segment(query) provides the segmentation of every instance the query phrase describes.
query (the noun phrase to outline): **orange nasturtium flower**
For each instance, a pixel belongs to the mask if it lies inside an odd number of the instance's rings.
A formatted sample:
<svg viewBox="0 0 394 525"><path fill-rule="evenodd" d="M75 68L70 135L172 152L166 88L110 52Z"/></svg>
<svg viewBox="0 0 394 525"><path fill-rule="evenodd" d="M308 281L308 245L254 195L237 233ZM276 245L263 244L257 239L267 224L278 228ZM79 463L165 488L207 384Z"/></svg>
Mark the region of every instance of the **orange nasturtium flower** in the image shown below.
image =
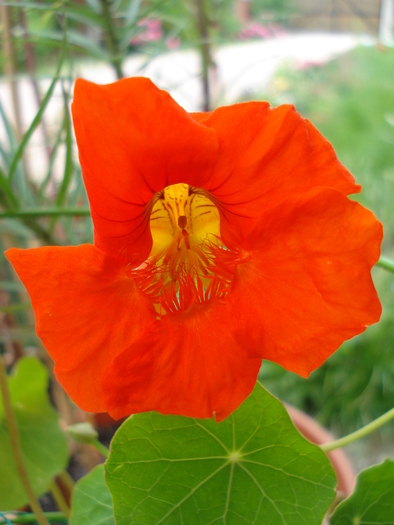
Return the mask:
<svg viewBox="0 0 394 525"><path fill-rule="evenodd" d="M152 410L195 417L225 419L253 390L262 359L271 360L305 377L337 349L340 344L378 320L382 311L369 272L378 258L383 229L372 213L346 196L361 191L348 171L340 164L329 142L289 104L273 109L265 102L240 103L207 113L187 114L171 97L144 78L130 78L103 87L80 79L75 86L73 117L81 164L94 226L94 245L8 250L7 255L30 294L37 321L37 332L55 362L56 376L74 401L86 411L107 411L117 418L133 413Z"/></svg>

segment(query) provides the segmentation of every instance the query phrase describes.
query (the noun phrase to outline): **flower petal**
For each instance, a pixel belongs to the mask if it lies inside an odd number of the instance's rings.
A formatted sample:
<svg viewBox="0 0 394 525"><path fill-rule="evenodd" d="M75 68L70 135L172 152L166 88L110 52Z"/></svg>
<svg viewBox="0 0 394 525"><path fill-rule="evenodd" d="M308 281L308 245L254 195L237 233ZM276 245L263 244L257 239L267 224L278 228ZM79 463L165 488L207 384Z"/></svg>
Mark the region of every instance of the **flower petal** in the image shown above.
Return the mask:
<svg viewBox="0 0 394 525"><path fill-rule="evenodd" d="M118 418L133 413L155 410L164 414L178 414L191 417L211 418L214 411L217 422L224 419L247 397L254 387L261 362L260 358L248 358L243 350L229 334L227 319L227 308L219 303L201 305L194 305L189 310L164 317L143 337L134 343L115 359L104 375L103 386L107 399L108 410L113 417Z"/></svg>
<svg viewBox="0 0 394 525"><path fill-rule="evenodd" d="M84 179L92 211L96 246L114 256L124 258L137 266L144 261L150 252L151 244L148 203L155 193L169 185L181 182L196 186L203 186L217 150L217 140L214 130L200 125L190 116L165 92L158 89L148 78L132 78L101 86L79 79L76 83L72 108L75 130Z"/></svg>
<svg viewBox="0 0 394 525"><path fill-rule="evenodd" d="M219 141L219 151L216 165L211 178L204 187L218 200L221 213L222 236L226 240L226 231L245 231L255 223L255 218L260 216L262 209L266 210L275 206L290 195L297 195L318 186L336 189L345 194L360 192L360 186L356 185L352 176L339 162L332 147L316 129L296 112L293 106L284 105L272 110L267 102L249 102L220 108L209 114L195 114L194 118L202 124L215 130Z"/></svg>
<svg viewBox="0 0 394 525"><path fill-rule="evenodd" d="M92 245L83 245L76 247L48 247L26 250L14 249L8 250L6 254L28 291L31 299L37 322L36 330L44 345L55 362L55 372L58 379L73 400L84 410L95 412L106 411L101 385L101 375L112 359L130 345L148 323L155 319L155 313L149 310L149 304L137 289L133 279L127 276L126 269Z"/></svg>
<svg viewBox="0 0 394 525"><path fill-rule="evenodd" d="M278 363L287 369L306 376L325 361L344 341L364 331L367 326L378 321L381 314L381 307L369 272L379 257L382 235L382 227L371 212L334 190L313 190L308 194L291 197L264 215L257 226L243 243L244 253L250 255L250 260L238 266L238 276L233 289L227 299L232 309L232 325L235 338L244 345L249 355L258 356Z"/></svg>

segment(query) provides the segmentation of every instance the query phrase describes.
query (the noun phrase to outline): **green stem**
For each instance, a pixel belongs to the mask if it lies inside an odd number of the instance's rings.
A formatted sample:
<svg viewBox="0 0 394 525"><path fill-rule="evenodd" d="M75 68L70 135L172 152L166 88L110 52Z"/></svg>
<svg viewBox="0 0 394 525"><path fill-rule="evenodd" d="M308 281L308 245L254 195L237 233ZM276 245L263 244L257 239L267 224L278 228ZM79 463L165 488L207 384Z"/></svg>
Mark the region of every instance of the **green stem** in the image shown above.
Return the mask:
<svg viewBox="0 0 394 525"><path fill-rule="evenodd" d="M31 513L27 513L21 514L11 511L9 511L4 513L8 521L12 523L22 524L29 523L36 523L37 519L35 515ZM52 522L68 522L67 516L62 512L46 512L42 514L44 514L47 519ZM7 522L0 515L0 525L6 524Z"/></svg>
<svg viewBox="0 0 394 525"><path fill-rule="evenodd" d="M13 109L15 118L15 130L19 141L23 133L22 132L22 122L20 104L19 104L17 84L15 76L16 70L14 41L11 24L11 7L2 2L0 8L2 27L3 46L2 53L4 57L4 71L10 82Z"/></svg>
<svg viewBox="0 0 394 525"><path fill-rule="evenodd" d="M89 208L55 208L23 210L19 209L0 211L0 219L4 219L8 218L19 219L43 241L46 245L58 245L59 243L50 231L47 230L32 219L38 219L44 217L75 216L89 216L90 212Z"/></svg>
<svg viewBox="0 0 394 525"><path fill-rule="evenodd" d="M95 440L91 442L91 446L92 444L106 459L109 455L109 449L99 441L97 440Z"/></svg>
<svg viewBox="0 0 394 525"><path fill-rule="evenodd" d="M119 47L119 42L116 34L116 30L111 13L110 0L100 0L102 8L103 16L110 50L112 57L111 62L116 72L118 80L124 77L121 65L122 60Z"/></svg>
<svg viewBox="0 0 394 525"><path fill-rule="evenodd" d="M53 479L50 486L50 491L53 498L59 510L61 510L68 518L70 515L70 508L65 499L62 492L57 483L55 479Z"/></svg>
<svg viewBox="0 0 394 525"><path fill-rule="evenodd" d="M50 525L44 514L31 484L25 463L21 447L19 431L15 414L13 409L10 392L8 386L8 380L6 370L3 363L2 357L0 355L0 387L2 394L4 410L5 414L11 442L12 450L16 466L19 473L20 480L24 489L30 506L35 516L35 520L41 525Z"/></svg>
<svg viewBox="0 0 394 525"><path fill-rule="evenodd" d="M40 239L47 245L58 245L59 243L50 232L49 232L34 221L28 220L30 219L23 218L22 220L23 224L35 233L39 239Z"/></svg>
<svg viewBox="0 0 394 525"><path fill-rule="evenodd" d="M0 205L5 207L8 210L0 212L0 219L9 218L20 218L24 225L36 234L43 242L47 244L54 245L58 244L50 232L49 232L42 227L33 220L30 219L36 217L35 215L29 215L29 210L22 210L18 209L17 203L11 200L2 198L2 194L0 192ZM0 188L4 190L4 187ZM10 205L11 209L8 209ZM39 218L39 213L37 215ZM12 192L9 193L12 195ZM2 182L0 179L0 183ZM1 172L0 177L1 179Z"/></svg>
<svg viewBox="0 0 394 525"><path fill-rule="evenodd" d="M335 449L343 447L368 435L376 430L394 418L394 408L393 408L375 420L358 430L344 437L334 441L320 445L321 449L325 452L328 452Z"/></svg>
<svg viewBox="0 0 394 525"><path fill-rule="evenodd" d="M202 63L202 70L201 72L202 76L203 98L203 111L210 111L211 107L211 98L209 78L209 68L212 63L208 29L209 21L205 9L204 0L196 0L197 20L197 26L201 42L200 47L200 52Z"/></svg>
<svg viewBox="0 0 394 525"><path fill-rule="evenodd" d="M376 265L389 271L394 273L394 260L384 256L381 256Z"/></svg>
<svg viewBox="0 0 394 525"><path fill-rule="evenodd" d="M58 476L61 481L68 490L69 490L70 494L74 491L75 484L74 480L66 470L63 470Z"/></svg>
<svg viewBox="0 0 394 525"><path fill-rule="evenodd" d="M10 186L8 178L0 168L0 205L8 210L9 208L14 209L18 208L19 203Z"/></svg>
<svg viewBox="0 0 394 525"><path fill-rule="evenodd" d="M0 313L10 314L11 313L16 313L22 311L27 310L31 307L31 303L21 303L19 304L13 304L5 306L1 306L0 309Z"/></svg>
<svg viewBox="0 0 394 525"><path fill-rule="evenodd" d="M0 212L0 219L9 218L21 218L25 219L46 217L49 216L53 217L62 216L90 216L90 208L55 208L45 208L26 210L9 210Z"/></svg>

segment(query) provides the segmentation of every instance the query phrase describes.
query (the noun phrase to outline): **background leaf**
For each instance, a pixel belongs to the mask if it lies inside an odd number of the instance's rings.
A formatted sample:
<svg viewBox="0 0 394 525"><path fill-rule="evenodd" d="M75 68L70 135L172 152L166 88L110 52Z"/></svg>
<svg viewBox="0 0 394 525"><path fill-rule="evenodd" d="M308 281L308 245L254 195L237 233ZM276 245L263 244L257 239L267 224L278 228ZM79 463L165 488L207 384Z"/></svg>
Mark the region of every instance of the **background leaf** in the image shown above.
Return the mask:
<svg viewBox="0 0 394 525"><path fill-rule="evenodd" d="M380 464L364 470L358 475L356 487L354 493L348 498L338 505L331 519L331 525L394 525L394 462L391 460L387 460Z"/></svg>
<svg viewBox="0 0 394 525"><path fill-rule="evenodd" d="M70 520L70 525L115 525L113 514L111 496L104 479L104 465L99 465L88 474L78 481L75 487L72 500L72 514Z"/></svg>
<svg viewBox="0 0 394 525"><path fill-rule="evenodd" d="M48 380L48 372L42 363L34 357L20 359L9 381L11 396L20 432L21 445L27 469L36 494L40 496L48 490L52 478L66 467L69 458L66 435L60 429L57 414L51 405L47 394ZM0 484L0 510L6 510L20 508L28 502L14 462L9 434L4 414L4 407L0 398L0 463L1 467Z"/></svg>
<svg viewBox="0 0 394 525"><path fill-rule="evenodd" d="M136 415L128 419L120 428L112 441L111 452L106 464L106 480L113 498L115 519L118 525L181 525L206 525L210 524L243 525L255 523L290 525L320 525L335 494L335 475L325 454L316 446L305 440L294 427L283 405L257 384L251 395L231 416L221 423L175 416L164 416L154 412Z"/></svg>

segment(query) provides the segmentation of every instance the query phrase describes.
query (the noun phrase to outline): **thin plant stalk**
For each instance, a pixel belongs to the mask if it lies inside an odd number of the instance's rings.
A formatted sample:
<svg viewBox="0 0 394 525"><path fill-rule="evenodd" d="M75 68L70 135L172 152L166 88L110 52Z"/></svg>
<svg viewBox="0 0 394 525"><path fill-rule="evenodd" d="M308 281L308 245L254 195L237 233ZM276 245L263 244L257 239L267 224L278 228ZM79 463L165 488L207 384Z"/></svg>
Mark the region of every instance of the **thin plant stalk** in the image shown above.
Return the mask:
<svg viewBox="0 0 394 525"><path fill-rule="evenodd" d="M196 0L197 18L197 28L201 42L200 46L200 50L202 65L201 63L202 69L201 73L202 77L203 97L203 111L210 111L211 107L211 97L209 77L209 69L212 62L210 49L208 28L209 20L205 11L204 0Z"/></svg>
<svg viewBox="0 0 394 525"><path fill-rule="evenodd" d="M0 514L0 525L7 524L8 522L20 524L26 524L30 523L34 524L37 523L37 519L35 515L31 513L27 513L5 512L6 520ZM68 522L68 517L62 512L51 511L53 512L45 512L44 514L47 519L52 522Z"/></svg>
<svg viewBox="0 0 394 525"><path fill-rule="evenodd" d="M47 217L74 216L90 216L90 209L81 207L77 208L62 208L52 207L50 208L40 208L28 210L9 210L0 212L0 219L10 218L19 219L27 219Z"/></svg>
<svg viewBox="0 0 394 525"><path fill-rule="evenodd" d="M378 266L387 270L393 273L394 273L394 260L384 256L381 256L378 262L377 261L377 266Z"/></svg>
<svg viewBox="0 0 394 525"><path fill-rule="evenodd" d="M360 439L368 435L376 430L393 419L394 419L394 408L393 408L375 420L358 430L344 437L334 441L327 443L321 444L320 446L323 451L328 452L343 447Z"/></svg>
<svg viewBox="0 0 394 525"><path fill-rule="evenodd" d="M111 54L111 63L115 70L118 79L124 78L124 74L121 66L122 60L120 51L119 42L116 32L116 28L114 22L111 11L111 5L110 0L100 0L105 25L106 29L106 34L109 47Z"/></svg>
<svg viewBox="0 0 394 525"><path fill-rule="evenodd" d="M5 367L3 363L3 360L0 355L0 384L6 420L10 435L12 450L14 458L21 482L25 491L29 504L35 516L36 521L41 525L49 525L49 523L43 512L39 502L35 494L29 478L21 447L19 431L15 414L12 406L11 397L8 385L8 381Z"/></svg>
<svg viewBox="0 0 394 525"><path fill-rule="evenodd" d="M24 8L19 8L19 21L23 30L24 34L23 38L26 70L28 71L36 100L37 106L40 107L42 102L37 81L35 77L36 73L36 67L35 50L28 37L28 22ZM40 124L46 146L46 151L49 162L50 160L50 154L49 139L44 117L42 117Z"/></svg>
<svg viewBox="0 0 394 525"><path fill-rule="evenodd" d="M75 485L75 484L74 480L66 470L63 470L58 476L58 477L62 483L67 489L71 494L74 489Z"/></svg>
<svg viewBox="0 0 394 525"><path fill-rule="evenodd" d="M91 445L95 447L100 453L103 457L107 458L109 455L109 449L98 440L95 440L91 442Z"/></svg>
<svg viewBox="0 0 394 525"><path fill-rule="evenodd" d="M66 516L70 516L71 511L69 506L66 501L60 488L55 479L53 479L50 486L50 491L53 498L59 510L63 512Z"/></svg>
<svg viewBox="0 0 394 525"><path fill-rule="evenodd" d="M1 19L3 28L3 51L5 59L4 70L6 75L9 79L12 98L13 111L15 119L15 131L18 142L20 141L23 135L22 126L22 121L18 93L18 88L15 76L16 72L15 63L15 52L12 38L10 14L10 7L1 3L0 6ZM22 160L25 173L28 174L27 163L23 155Z"/></svg>
<svg viewBox="0 0 394 525"><path fill-rule="evenodd" d="M15 119L17 139L20 141L22 134L21 114L17 91L17 86L15 78L15 67L14 50L11 31L10 10L9 6L2 4L0 6L1 17L3 28L3 51L5 59L4 70L6 75L9 79L10 83L13 107Z"/></svg>

